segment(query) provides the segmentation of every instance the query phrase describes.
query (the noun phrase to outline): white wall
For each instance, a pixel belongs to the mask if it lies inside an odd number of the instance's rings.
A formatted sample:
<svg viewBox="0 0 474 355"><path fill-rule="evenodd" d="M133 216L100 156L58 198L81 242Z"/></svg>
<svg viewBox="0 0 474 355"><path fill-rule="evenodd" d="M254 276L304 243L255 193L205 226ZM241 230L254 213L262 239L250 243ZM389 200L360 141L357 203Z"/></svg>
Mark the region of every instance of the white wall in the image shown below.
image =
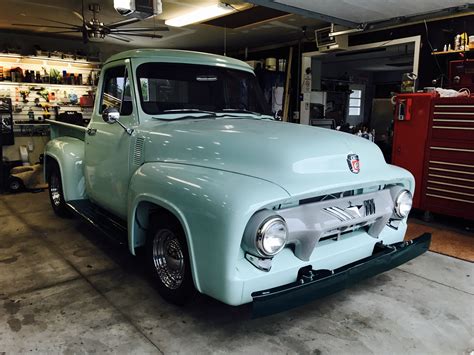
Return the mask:
<svg viewBox="0 0 474 355"><path fill-rule="evenodd" d="M46 144L49 140L49 136L34 136L30 137L15 137L15 144L12 146L3 146L3 156L10 161L21 160L20 153L19 149L22 144L28 147L29 143L33 145L33 151L29 151L29 163L33 164L39 161L39 155L44 153L44 149Z"/></svg>

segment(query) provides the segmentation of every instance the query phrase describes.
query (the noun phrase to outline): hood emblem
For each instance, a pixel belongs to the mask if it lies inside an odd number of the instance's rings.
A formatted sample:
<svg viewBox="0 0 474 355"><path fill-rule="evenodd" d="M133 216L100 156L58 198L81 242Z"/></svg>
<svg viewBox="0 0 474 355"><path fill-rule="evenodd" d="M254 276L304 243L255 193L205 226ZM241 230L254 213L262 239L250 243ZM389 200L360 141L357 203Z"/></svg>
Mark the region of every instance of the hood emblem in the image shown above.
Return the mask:
<svg viewBox="0 0 474 355"><path fill-rule="evenodd" d="M360 170L359 158L357 154L350 154L348 155L347 156L347 161L350 171L355 174L358 174Z"/></svg>

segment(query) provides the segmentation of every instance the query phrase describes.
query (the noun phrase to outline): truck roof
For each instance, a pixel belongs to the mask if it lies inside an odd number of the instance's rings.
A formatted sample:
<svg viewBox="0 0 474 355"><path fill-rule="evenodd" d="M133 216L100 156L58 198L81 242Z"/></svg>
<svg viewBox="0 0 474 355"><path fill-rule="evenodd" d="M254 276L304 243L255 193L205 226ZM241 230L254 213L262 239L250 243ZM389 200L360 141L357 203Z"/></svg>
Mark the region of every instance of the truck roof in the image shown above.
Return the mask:
<svg viewBox="0 0 474 355"><path fill-rule="evenodd" d="M106 63L118 60L133 58L138 58L142 59L147 58L152 58L157 61L164 62L210 65L218 65L253 72L252 68L245 62L229 57L207 53L193 51L166 49L136 49L134 50L128 50L113 55L106 60Z"/></svg>

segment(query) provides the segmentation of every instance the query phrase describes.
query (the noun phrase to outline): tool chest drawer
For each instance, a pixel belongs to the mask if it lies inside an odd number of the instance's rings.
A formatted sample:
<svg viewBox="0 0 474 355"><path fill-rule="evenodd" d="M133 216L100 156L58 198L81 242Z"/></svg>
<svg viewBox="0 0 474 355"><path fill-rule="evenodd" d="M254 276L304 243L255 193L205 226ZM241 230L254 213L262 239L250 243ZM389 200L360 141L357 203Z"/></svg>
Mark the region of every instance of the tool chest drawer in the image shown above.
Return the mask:
<svg viewBox="0 0 474 355"><path fill-rule="evenodd" d="M432 139L450 139L474 141L474 102L459 104L453 104L439 103L439 100L435 100L433 108L433 112L431 126Z"/></svg>
<svg viewBox="0 0 474 355"><path fill-rule="evenodd" d="M424 172L422 201L423 209L439 213L474 219L474 98L441 98L433 100L431 117L425 155L426 159Z"/></svg>
<svg viewBox="0 0 474 355"><path fill-rule="evenodd" d="M471 189L474 189L474 164L470 162L447 161L442 159L436 159L435 157L431 157L431 158L428 162L428 179L446 179L464 181L466 185L469 185Z"/></svg>
<svg viewBox="0 0 474 355"><path fill-rule="evenodd" d="M447 213L450 209L449 214L453 214L465 217L474 218L474 148L469 152L463 152L462 156L457 154L453 156L449 156L449 151L437 150L433 150L427 165L424 184L424 205L426 209L435 212ZM452 150L457 148L450 147ZM469 159L469 155L473 156Z"/></svg>

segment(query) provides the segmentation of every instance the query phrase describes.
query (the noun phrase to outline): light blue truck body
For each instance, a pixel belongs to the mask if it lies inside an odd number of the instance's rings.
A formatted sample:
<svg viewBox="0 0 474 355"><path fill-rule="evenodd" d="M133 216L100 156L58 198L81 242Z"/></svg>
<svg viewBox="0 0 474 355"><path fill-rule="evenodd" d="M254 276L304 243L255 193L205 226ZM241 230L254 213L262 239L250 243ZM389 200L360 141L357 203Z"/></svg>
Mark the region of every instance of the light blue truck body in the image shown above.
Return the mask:
<svg viewBox="0 0 474 355"><path fill-rule="evenodd" d="M310 265L315 269L332 270L370 256L376 243L392 244L403 240L406 229L406 219L401 219L395 228L388 226L387 212L393 210L393 200L387 201L368 224L346 223L347 232L338 231L340 221L332 221L337 238L318 240L313 249L304 251L305 257L298 257L295 249L288 247L274 257L270 271L260 270L247 260L242 244L244 231L251 217L257 212L266 209L287 216L291 234L294 227L303 239L321 227L309 216L299 218L295 213L312 214L325 199L311 200L316 197L338 195L342 201L355 196L359 199L366 195L388 198L387 190L394 187L414 190L414 179L409 172L386 163L378 147L369 141L345 133L281 122L246 114L205 119L159 120L145 113L140 106L134 74L138 65L151 62L178 63L225 67L252 72L245 63L229 58L201 53L167 50L134 50L114 56L105 63L101 73L118 64L125 65L131 74L132 114L120 121L134 131L130 136L117 124L105 123L99 113L99 106L103 76L100 81L93 115L88 127L77 127L64 123L52 122L52 138L46 146L46 166L54 159L60 167L65 201L87 199L127 222L128 246L132 254L145 243L149 212L158 206L172 213L180 222L186 235L194 284L198 291L231 305L252 302L252 293L294 282L300 268ZM361 170L356 174L349 169L347 156L357 153ZM379 223L379 230L371 232L371 223ZM94 136L86 133L91 129L96 130ZM295 241L296 249L303 244ZM341 193L350 191L346 198Z"/></svg>

